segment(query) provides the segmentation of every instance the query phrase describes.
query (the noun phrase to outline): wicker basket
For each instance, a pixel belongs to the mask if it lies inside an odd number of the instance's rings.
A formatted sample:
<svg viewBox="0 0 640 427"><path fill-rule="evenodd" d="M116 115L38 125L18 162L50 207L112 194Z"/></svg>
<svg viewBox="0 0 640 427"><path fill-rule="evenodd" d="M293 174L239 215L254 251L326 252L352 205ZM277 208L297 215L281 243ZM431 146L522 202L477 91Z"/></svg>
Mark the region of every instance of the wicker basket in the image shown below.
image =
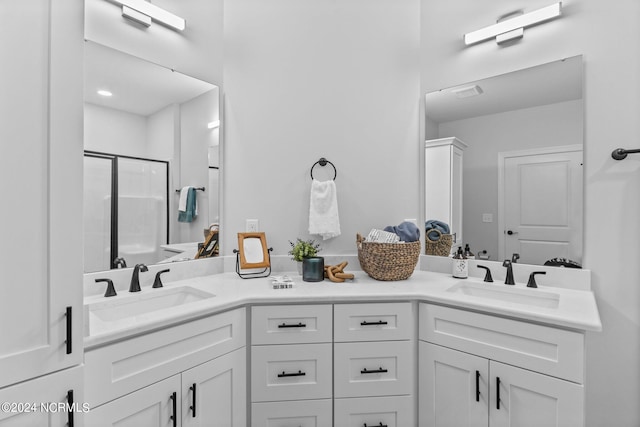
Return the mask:
<svg viewBox="0 0 640 427"><path fill-rule="evenodd" d="M413 272L418 261L421 250L421 245L420 241L399 243L386 243L366 242L359 233L357 235L358 257L362 270L366 272L369 276L377 280L386 281L391 281L404 280L410 277Z"/></svg>
<svg viewBox="0 0 640 427"><path fill-rule="evenodd" d="M435 229L431 229L426 233L425 238L425 253L428 255L441 256L446 257L450 255L452 245L453 241L453 236L450 234L442 234L439 230ZM436 232L439 236L437 240L433 241L428 238L428 234L432 232Z"/></svg>

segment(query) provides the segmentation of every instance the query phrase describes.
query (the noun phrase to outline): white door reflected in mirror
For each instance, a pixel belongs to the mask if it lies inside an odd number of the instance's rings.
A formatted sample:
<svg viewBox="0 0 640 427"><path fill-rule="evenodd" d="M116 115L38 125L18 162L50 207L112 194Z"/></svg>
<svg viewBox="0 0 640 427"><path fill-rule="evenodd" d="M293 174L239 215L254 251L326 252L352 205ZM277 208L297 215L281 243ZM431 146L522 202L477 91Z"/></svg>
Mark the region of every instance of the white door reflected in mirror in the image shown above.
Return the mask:
<svg viewBox="0 0 640 427"><path fill-rule="evenodd" d="M261 239L259 238L245 238L243 241L243 249L246 262L251 264L260 263L264 262L264 257Z"/></svg>

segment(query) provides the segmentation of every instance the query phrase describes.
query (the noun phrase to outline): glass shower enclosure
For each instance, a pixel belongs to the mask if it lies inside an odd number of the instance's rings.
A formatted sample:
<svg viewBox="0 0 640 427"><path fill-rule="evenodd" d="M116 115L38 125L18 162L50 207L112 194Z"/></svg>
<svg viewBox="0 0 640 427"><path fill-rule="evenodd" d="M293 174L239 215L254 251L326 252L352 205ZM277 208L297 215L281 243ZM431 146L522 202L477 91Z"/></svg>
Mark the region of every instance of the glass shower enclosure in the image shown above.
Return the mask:
<svg viewBox="0 0 640 427"><path fill-rule="evenodd" d="M103 271L125 265L131 267L139 263L154 264L162 259L160 245L168 243L169 231L168 199L169 163L164 161L85 151L84 162L84 258L85 272Z"/></svg>

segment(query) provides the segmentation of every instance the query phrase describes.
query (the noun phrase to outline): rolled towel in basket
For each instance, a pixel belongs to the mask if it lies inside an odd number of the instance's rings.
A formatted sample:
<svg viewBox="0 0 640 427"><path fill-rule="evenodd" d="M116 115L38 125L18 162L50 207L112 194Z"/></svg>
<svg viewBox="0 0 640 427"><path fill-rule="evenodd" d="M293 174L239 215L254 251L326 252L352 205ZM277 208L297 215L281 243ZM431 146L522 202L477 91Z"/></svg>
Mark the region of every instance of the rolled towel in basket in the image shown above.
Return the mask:
<svg viewBox="0 0 640 427"><path fill-rule="evenodd" d="M428 239L432 241L436 241L440 238L440 234L436 232L429 232L433 230L438 230L442 234L449 234L450 230L449 225L441 221L435 220L429 220L425 222L425 232Z"/></svg>
<svg viewBox="0 0 640 427"><path fill-rule="evenodd" d="M411 222L406 221L396 226L388 226L384 228L384 231L395 233L399 236L400 241L407 242L414 242L420 240L420 230L416 225Z"/></svg>

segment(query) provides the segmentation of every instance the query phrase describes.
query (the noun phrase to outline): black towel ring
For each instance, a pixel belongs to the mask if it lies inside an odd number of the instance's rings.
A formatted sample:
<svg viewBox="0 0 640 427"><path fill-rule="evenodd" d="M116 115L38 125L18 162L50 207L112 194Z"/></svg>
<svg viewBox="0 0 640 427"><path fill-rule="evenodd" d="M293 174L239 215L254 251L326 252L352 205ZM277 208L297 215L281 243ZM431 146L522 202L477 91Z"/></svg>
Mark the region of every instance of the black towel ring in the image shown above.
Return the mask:
<svg viewBox="0 0 640 427"><path fill-rule="evenodd" d="M323 167L327 165L327 163L331 165L333 167L334 171L334 175L333 180L335 180L337 176L337 170L334 164L330 161L323 157L313 164L313 165L310 172L311 178L314 179L313 176L313 168L318 164Z"/></svg>

